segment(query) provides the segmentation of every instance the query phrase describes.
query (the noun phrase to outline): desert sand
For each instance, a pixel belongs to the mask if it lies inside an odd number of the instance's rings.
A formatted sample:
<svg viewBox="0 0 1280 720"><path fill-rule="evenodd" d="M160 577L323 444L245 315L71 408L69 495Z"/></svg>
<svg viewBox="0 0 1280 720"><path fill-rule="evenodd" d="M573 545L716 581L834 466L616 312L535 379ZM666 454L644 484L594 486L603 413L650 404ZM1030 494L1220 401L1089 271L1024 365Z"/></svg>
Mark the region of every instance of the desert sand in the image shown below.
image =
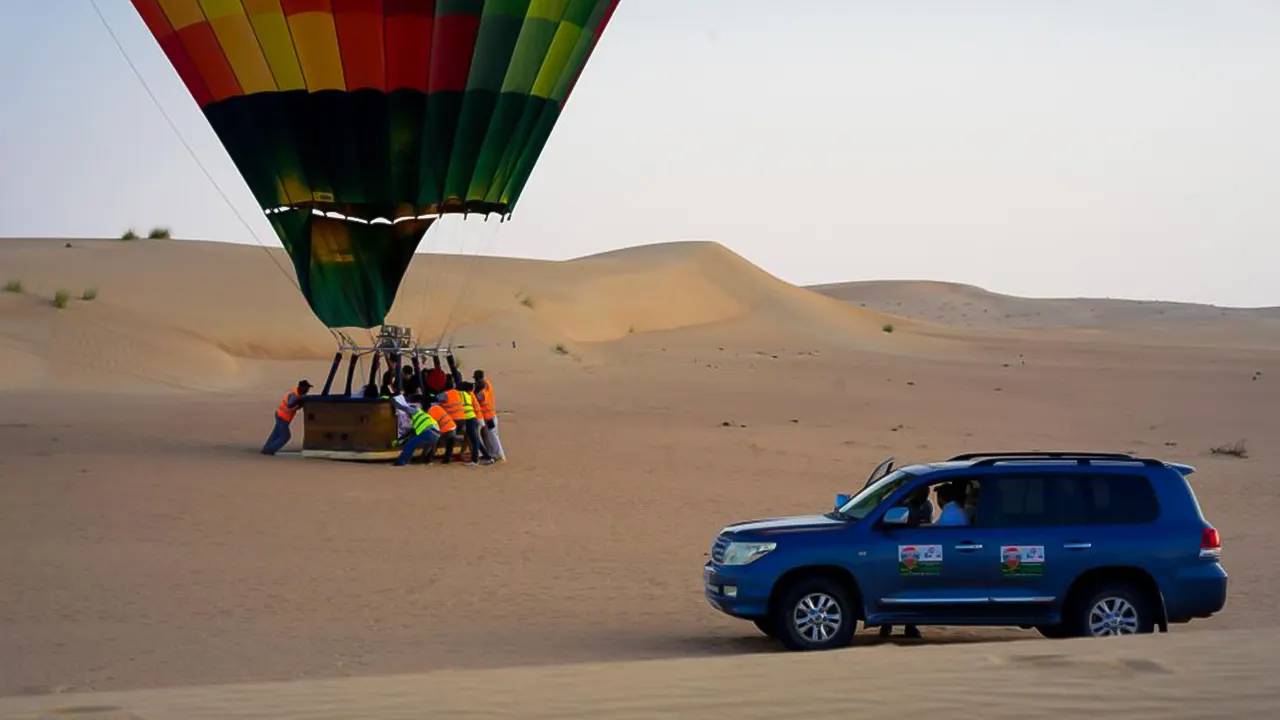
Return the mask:
<svg viewBox="0 0 1280 720"><path fill-rule="evenodd" d="M937 283L854 284L813 289L786 284L715 243L667 243L561 262L426 255L415 260L391 316L425 336L484 345L461 356L494 378L509 463L488 468L357 465L258 454L280 394L301 376L321 383L335 344L295 290L284 254L217 242L32 239L0 241L0 281L21 280L23 290L0 295L0 714L30 718L55 707L103 708L100 717L387 717L449 713L529 717L652 717L731 709L735 715L885 715L919 709L938 717L1102 714L1112 717L1247 716L1277 703L1274 600L1280 591L1274 437L1280 437L1280 327L1275 312L1083 300L1030 301ZM726 522L827 509L835 493L854 489L886 455L905 463L964 451L1029 448L1128 450L1194 464L1192 483L1209 520L1221 530L1232 589L1224 612L1159 636L1108 641L1048 641L1028 631L925 628L925 640L881 642L865 631L848 651L810 655L781 653L749 624L720 616L702 598L700 569L710 542ZM1211 447L1246 441L1247 458L1212 454ZM61 309L51 301L60 288L73 298Z"/></svg>

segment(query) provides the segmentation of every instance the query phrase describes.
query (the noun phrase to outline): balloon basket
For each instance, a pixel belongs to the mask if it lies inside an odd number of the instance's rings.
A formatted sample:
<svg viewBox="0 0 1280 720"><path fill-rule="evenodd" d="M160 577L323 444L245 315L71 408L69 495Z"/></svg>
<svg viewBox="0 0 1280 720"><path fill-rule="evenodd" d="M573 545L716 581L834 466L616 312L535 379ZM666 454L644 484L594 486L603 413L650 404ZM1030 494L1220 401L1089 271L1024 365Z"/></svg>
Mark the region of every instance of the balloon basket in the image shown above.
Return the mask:
<svg viewBox="0 0 1280 720"><path fill-rule="evenodd" d="M305 458L363 462L388 462L397 458L402 450L396 445L399 429L393 395L403 394L411 401L418 390L404 391L407 382L425 389L424 394L431 397L442 390L450 377L456 385L464 380L453 351L477 345L423 346L417 344L409 327L383 326L373 345L360 346L343 335L323 388L319 395L304 397L301 414L304 419L302 454ZM371 360L366 382L359 388L355 387L357 365L364 357ZM333 386L344 360L348 362L344 390L338 393ZM453 447L454 460L462 457L466 447L465 438L459 433ZM445 458L445 442L437 445L433 458ZM390 376L384 378L380 372L384 362Z"/></svg>

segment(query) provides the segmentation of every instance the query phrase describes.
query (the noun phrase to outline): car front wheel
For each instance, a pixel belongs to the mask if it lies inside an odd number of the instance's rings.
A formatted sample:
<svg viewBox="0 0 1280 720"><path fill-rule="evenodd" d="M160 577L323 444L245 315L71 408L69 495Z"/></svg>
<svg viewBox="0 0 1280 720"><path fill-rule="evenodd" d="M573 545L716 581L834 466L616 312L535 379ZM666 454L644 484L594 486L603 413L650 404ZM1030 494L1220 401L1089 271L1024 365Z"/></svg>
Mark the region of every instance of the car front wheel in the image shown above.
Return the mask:
<svg viewBox="0 0 1280 720"><path fill-rule="evenodd" d="M843 647L849 644L856 629L857 621L852 612L852 607L848 592L836 581L824 577L798 581L782 597L773 613L773 627L777 629L777 637L791 650L824 650Z"/></svg>

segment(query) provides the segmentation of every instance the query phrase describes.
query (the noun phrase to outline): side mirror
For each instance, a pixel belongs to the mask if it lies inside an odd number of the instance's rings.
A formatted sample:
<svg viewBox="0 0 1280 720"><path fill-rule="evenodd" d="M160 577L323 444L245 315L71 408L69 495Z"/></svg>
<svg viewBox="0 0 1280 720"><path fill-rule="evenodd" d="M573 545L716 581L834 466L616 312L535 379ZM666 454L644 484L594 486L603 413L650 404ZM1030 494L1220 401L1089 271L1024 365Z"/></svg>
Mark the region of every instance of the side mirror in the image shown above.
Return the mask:
<svg viewBox="0 0 1280 720"><path fill-rule="evenodd" d="M851 496L847 494L837 494L835 501L834 509L838 510L846 504L848 503L851 498Z"/></svg>
<svg viewBox="0 0 1280 720"><path fill-rule="evenodd" d="M909 509L905 507L893 507L886 512L883 519L884 526L906 526L909 522Z"/></svg>

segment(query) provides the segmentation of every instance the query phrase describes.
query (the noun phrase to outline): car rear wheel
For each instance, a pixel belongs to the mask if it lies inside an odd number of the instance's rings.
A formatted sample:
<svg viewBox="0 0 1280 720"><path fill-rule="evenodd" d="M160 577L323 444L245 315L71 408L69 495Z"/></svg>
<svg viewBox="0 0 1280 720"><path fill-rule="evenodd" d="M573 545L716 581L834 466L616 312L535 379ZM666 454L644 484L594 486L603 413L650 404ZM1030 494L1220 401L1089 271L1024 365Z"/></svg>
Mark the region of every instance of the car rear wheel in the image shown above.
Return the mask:
<svg viewBox="0 0 1280 720"><path fill-rule="evenodd" d="M825 650L847 646L851 640L857 623L848 593L840 583L828 578L814 578L799 581L786 591L772 614L773 625L777 630L777 636L787 648L794 650Z"/></svg>
<svg viewBox="0 0 1280 720"><path fill-rule="evenodd" d="M1151 602L1144 592L1130 584L1113 582L1101 584L1080 598L1072 610L1069 627L1073 636L1096 637L1108 637L1150 633L1154 631L1154 614Z"/></svg>

